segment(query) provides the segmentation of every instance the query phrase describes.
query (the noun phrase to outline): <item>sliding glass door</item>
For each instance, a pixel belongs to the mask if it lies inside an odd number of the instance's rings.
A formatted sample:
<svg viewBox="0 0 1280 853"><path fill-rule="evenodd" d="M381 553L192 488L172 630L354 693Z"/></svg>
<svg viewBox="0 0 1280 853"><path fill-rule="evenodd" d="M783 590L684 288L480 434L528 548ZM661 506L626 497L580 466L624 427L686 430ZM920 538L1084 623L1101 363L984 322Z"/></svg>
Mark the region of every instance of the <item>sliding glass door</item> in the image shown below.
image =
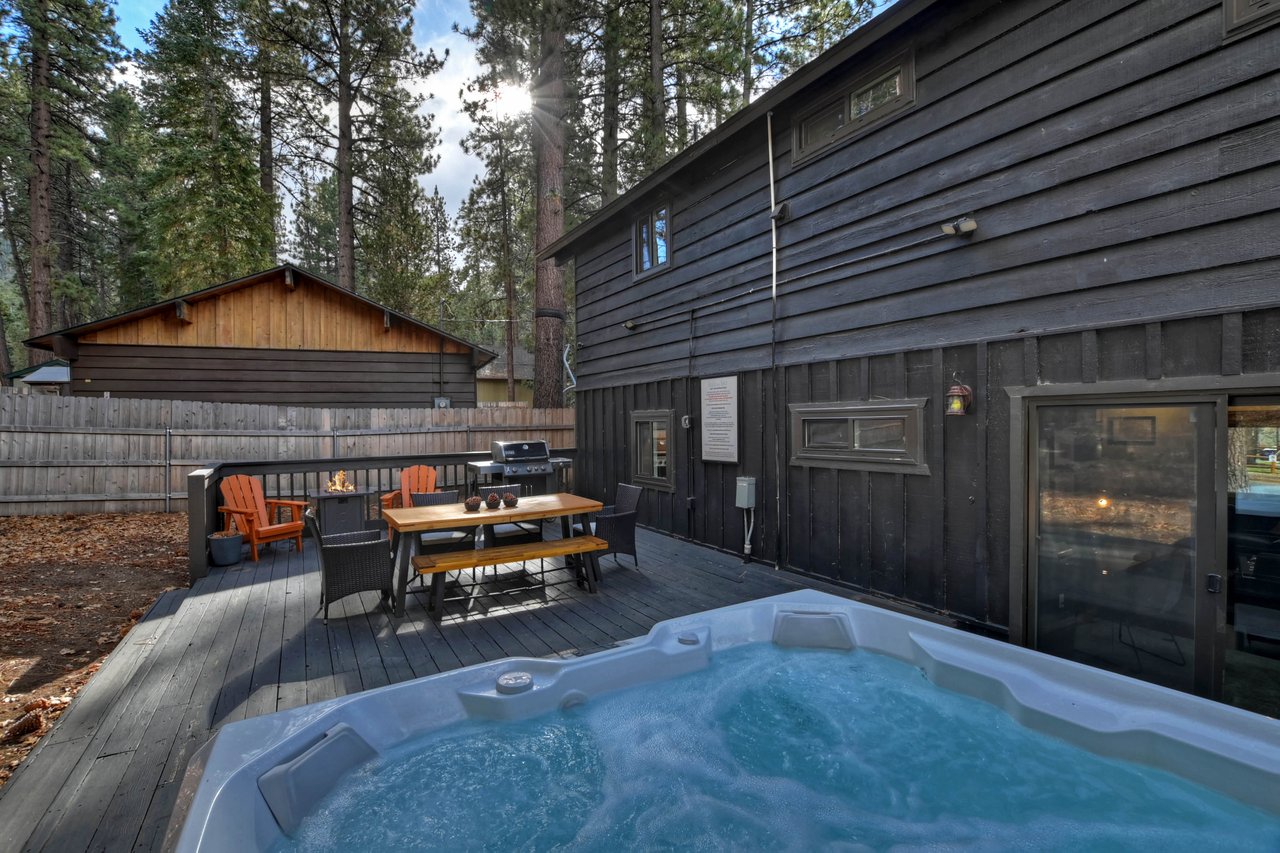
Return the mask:
<svg viewBox="0 0 1280 853"><path fill-rule="evenodd" d="M1215 404L1194 402L1141 405L1079 404L1035 406L1031 422L1035 437L1032 463L1031 620L1033 644L1045 652L1188 692L1214 694L1215 595L1221 590L1222 578L1215 566Z"/></svg>

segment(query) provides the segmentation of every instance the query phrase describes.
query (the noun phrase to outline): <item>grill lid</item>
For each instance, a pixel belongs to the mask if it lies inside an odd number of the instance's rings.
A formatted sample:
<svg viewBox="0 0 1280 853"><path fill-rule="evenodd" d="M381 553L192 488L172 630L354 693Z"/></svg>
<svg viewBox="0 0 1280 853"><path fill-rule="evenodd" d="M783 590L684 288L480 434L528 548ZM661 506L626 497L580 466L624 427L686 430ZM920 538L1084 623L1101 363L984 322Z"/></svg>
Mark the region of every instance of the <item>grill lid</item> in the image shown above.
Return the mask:
<svg viewBox="0 0 1280 853"><path fill-rule="evenodd" d="M529 461L545 461L549 459L549 449L546 440L529 440L527 441L492 441L491 446L491 453L493 461L503 463Z"/></svg>

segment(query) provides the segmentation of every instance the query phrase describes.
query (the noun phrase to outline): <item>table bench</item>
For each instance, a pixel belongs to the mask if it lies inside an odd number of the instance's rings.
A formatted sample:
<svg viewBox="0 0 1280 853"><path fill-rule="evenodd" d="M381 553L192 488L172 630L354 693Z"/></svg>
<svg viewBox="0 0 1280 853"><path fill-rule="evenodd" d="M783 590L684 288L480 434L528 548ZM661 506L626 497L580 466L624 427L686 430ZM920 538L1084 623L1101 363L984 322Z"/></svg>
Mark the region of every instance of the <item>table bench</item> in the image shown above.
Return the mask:
<svg viewBox="0 0 1280 853"><path fill-rule="evenodd" d="M442 600L445 572L456 571L541 559L582 555L586 557L582 569L588 591L596 593L599 570L596 552L608 550L608 541L595 536L577 536L568 538L485 548L460 550L412 557L411 565L420 576L432 575L432 585L428 608L434 611L436 603Z"/></svg>

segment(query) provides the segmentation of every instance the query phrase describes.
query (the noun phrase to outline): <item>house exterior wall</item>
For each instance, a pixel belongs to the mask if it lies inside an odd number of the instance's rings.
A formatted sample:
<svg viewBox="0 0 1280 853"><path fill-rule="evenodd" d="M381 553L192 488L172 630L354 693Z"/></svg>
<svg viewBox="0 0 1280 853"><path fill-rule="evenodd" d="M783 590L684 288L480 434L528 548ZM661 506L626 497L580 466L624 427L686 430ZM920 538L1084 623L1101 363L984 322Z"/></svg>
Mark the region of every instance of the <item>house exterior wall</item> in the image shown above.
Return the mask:
<svg viewBox="0 0 1280 853"><path fill-rule="evenodd" d="M78 358L72 362L72 394L79 396L115 396L135 398L360 407L434 407L434 397L447 396L456 408L476 405L476 383L470 354L453 354L257 349L218 347L181 347L80 344Z"/></svg>
<svg viewBox="0 0 1280 853"><path fill-rule="evenodd" d="M388 352L427 352L470 353L470 348L458 341L446 339L427 330L397 321L387 327L383 310L356 300L331 287L317 284L300 275L290 288L282 270L275 279L225 291L188 303L186 320L178 318L173 310L159 312L80 335L80 344L135 345Z"/></svg>
<svg viewBox="0 0 1280 853"><path fill-rule="evenodd" d="M674 492L647 490L641 519L649 525L727 549L742 549L743 515L731 507L734 476L761 477L754 554L789 567L998 629L1009 624L1009 386L1175 377L1218 377L1280 369L1280 243L1280 102L1275 58L1280 28L1226 39L1221 0L941 3L772 114L777 200L790 208L779 228L777 301L771 298L767 125L764 118L697 160L664 190L673 212L670 268L637 280L632 273L631 222L617 220L574 247L577 292L580 485L601 498L632 476L627 422L631 411L671 409ZM924 398L926 476L789 466L787 403ZM794 119L846 81L905 50L915 55L916 105L852 141L795 164L791 151ZM741 462L736 465L700 462L697 380L722 374L739 376ZM954 374L973 387L976 398L970 417L944 419L941 404ZM979 222L973 237L944 237L939 226L966 214ZM635 200L642 211L660 196Z"/></svg>

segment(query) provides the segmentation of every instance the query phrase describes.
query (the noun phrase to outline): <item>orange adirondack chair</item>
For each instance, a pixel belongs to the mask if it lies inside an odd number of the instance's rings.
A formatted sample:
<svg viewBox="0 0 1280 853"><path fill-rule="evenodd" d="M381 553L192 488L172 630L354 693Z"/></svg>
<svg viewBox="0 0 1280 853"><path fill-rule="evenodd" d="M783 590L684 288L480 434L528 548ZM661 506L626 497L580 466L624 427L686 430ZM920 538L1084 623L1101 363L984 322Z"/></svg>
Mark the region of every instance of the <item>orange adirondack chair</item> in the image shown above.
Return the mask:
<svg viewBox="0 0 1280 853"><path fill-rule="evenodd" d="M225 504L218 509L225 515L226 523L224 529L230 529L232 520L251 546L253 561L258 560L258 545L271 542L293 539L297 550L302 550L303 513L307 505L306 501L266 499L261 481L257 478L246 475L233 475L221 480L220 489ZM277 507L289 508L290 521L275 522Z"/></svg>
<svg viewBox="0 0 1280 853"><path fill-rule="evenodd" d="M417 465L400 470L400 486L398 490L381 495L382 508L413 507L411 495L415 493L428 493L436 490L437 473L434 467L423 465Z"/></svg>

